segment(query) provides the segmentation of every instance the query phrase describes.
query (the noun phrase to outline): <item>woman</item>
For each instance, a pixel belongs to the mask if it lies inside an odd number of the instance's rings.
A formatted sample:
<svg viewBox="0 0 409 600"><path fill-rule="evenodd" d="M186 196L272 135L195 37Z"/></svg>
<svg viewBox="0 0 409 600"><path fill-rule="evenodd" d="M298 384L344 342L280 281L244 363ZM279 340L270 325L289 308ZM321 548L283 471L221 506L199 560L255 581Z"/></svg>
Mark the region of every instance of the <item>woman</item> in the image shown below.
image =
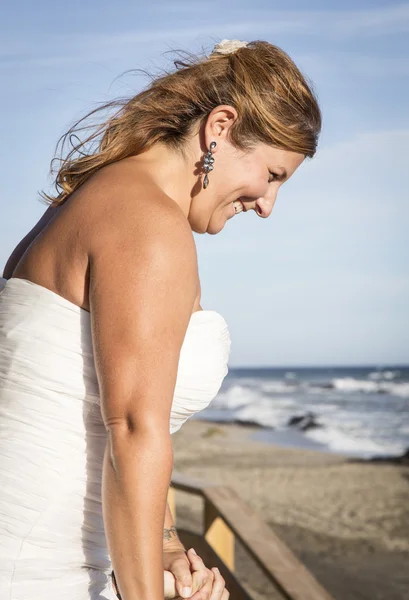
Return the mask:
<svg viewBox="0 0 409 600"><path fill-rule="evenodd" d="M192 232L217 234L236 213L253 210L262 218L270 216L279 188L306 158L314 156L322 119L316 98L299 70L284 52L266 42L221 41L207 58L176 63L177 69L154 80L149 88L119 106L118 111L63 159L56 176L57 192L43 218L11 255L3 274L7 282L0 296L0 588L10 600L114 599L116 590L124 600L163 600L164 582L173 576L177 594L197 600L226 600L229 595L221 575L205 566L190 548L187 553L175 535L166 501L173 463L171 436L189 416L205 407L214 398L226 374L230 342L226 323L219 313L201 308L197 259ZM109 574L114 569L117 590ZM74 140L72 128L64 139Z"/></svg>

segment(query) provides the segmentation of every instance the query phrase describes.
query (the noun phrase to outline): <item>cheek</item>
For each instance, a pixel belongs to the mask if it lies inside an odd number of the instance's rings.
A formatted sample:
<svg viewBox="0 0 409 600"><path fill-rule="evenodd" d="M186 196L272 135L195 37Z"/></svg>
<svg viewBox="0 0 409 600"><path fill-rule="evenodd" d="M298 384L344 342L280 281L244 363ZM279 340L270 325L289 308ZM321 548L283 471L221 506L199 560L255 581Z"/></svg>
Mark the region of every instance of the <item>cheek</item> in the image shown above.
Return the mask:
<svg viewBox="0 0 409 600"><path fill-rule="evenodd" d="M243 195L253 198L257 198L261 197L265 195L268 188L268 182L265 176L261 176L259 172L255 173L248 173L245 180L244 189L245 191Z"/></svg>
<svg viewBox="0 0 409 600"><path fill-rule="evenodd" d="M268 174L265 168L261 168L260 161L255 162L252 160L242 165L239 176L243 191L243 196L258 197L265 195L268 185Z"/></svg>

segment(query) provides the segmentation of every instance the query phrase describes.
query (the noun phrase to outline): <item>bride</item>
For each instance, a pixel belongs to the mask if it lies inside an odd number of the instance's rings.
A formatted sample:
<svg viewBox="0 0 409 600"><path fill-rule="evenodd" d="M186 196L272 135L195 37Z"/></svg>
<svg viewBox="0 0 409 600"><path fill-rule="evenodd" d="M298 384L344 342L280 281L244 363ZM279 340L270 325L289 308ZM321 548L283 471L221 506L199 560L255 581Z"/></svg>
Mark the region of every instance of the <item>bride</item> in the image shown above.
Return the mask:
<svg viewBox="0 0 409 600"><path fill-rule="evenodd" d="M215 397L226 374L231 341L226 323L219 313L201 308L197 256L192 232L216 234L237 214L251 210L264 219L271 214L280 186L291 177L303 160L314 155L321 124L320 110L312 89L291 59L282 50L264 41L246 42L222 40L207 57L175 62L176 69L159 77L135 97L104 107L117 110L87 134L82 120L62 138L73 147L62 156L56 175L56 194L43 196L50 204L43 217L15 249L6 264L0 302L0 591L10 600L115 600L157 600L179 596L196 600L228 600L229 593L219 572L206 566L193 549L186 550L178 538L166 500L173 466L172 434L194 413L204 408Z"/></svg>

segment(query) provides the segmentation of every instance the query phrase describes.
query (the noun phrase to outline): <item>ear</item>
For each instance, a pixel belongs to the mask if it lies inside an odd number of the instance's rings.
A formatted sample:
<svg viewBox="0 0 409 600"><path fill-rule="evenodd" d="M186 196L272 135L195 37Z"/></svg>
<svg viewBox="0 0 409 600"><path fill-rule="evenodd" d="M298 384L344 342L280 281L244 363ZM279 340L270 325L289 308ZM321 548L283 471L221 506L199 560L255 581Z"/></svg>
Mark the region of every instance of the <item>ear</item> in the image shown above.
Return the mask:
<svg viewBox="0 0 409 600"><path fill-rule="evenodd" d="M238 113L234 107L230 105L219 105L212 110L208 116L204 130L204 140L207 148L209 148L212 141L216 142L216 146L213 153L217 152L220 142L228 140L229 130L238 117Z"/></svg>

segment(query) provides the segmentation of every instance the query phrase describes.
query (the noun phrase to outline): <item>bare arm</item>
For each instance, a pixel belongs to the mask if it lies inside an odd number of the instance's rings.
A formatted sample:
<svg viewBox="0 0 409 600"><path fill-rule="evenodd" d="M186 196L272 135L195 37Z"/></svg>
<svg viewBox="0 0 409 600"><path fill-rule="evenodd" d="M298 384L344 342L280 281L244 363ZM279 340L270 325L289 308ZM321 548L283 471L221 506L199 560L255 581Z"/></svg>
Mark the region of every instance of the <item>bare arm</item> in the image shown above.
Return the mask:
<svg viewBox="0 0 409 600"><path fill-rule="evenodd" d="M176 529L171 511L167 501L166 505L164 525L163 534L163 547L164 551L169 548L173 549L174 548L180 549L185 552L187 552L181 541L179 537ZM119 596L117 591L116 578L113 571L113 585L115 593Z"/></svg>
<svg viewBox="0 0 409 600"><path fill-rule="evenodd" d="M106 537L116 579L123 600L164 600L163 563L163 534L167 496L173 464L173 452L169 428L170 415L180 351L192 311L197 289L197 262L193 238L186 219L179 210L165 205L162 210L138 214L135 229L124 223L121 212L96 228L98 233L90 257L90 306L95 362L100 386L102 415L108 435L103 468L102 499ZM114 218L122 219L119 225Z"/></svg>
<svg viewBox="0 0 409 600"><path fill-rule="evenodd" d="M168 502L166 506L164 526L163 533L163 545L165 546L170 544L175 545L180 545L182 549L185 549L179 537L176 529L171 511Z"/></svg>

